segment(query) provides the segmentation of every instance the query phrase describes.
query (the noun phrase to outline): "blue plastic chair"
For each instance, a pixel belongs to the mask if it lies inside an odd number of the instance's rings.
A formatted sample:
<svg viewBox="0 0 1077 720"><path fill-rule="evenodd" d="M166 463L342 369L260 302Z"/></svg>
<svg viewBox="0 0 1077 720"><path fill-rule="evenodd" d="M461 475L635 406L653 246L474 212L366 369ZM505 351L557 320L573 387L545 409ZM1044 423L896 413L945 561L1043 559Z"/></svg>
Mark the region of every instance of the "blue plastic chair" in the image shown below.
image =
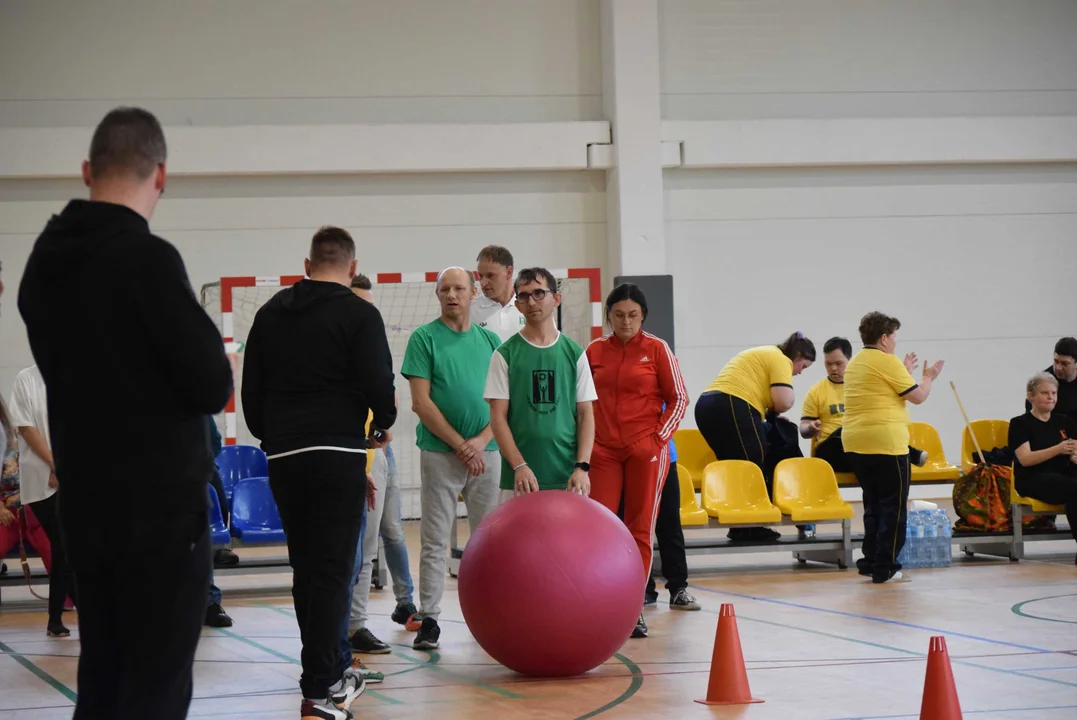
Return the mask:
<svg viewBox="0 0 1077 720"><path fill-rule="evenodd" d="M240 480L251 477L266 477L268 473L268 466L265 454L259 447L246 445L224 446L216 461L220 473L226 498L231 501L235 484Z"/></svg>
<svg viewBox="0 0 1077 720"><path fill-rule="evenodd" d="M245 543L284 543L286 539L279 513L266 477L249 477L241 480L235 484L232 501L231 534Z"/></svg>
<svg viewBox="0 0 1077 720"><path fill-rule="evenodd" d="M217 492L211 484L209 488L209 539L215 545L226 545L232 541L232 537L228 532L228 526L224 524L224 513L221 512L221 499L217 496Z"/></svg>

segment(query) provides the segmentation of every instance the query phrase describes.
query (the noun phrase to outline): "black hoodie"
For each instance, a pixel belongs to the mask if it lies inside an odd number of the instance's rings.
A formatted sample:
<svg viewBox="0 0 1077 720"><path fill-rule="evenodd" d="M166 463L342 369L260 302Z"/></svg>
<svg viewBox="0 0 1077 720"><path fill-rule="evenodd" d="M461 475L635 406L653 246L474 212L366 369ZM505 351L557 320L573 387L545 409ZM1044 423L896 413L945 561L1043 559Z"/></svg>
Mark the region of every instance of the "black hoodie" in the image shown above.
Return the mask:
<svg viewBox="0 0 1077 720"><path fill-rule="evenodd" d="M232 376L220 334L195 298L180 255L171 244L151 234L146 219L127 207L109 203L74 200L50 220L31 252L19 290L18 307L26 324L31 350L46 383L52 448L66 503L75 502L88 513L108 509L108 515L123 519L128 511L158 513L206 511L208 500L206 486L214 465L205 416L222 410L232 393Z"/></svg>
<svg viewBox="0 0 1077 720"><path fill-rule="evenodd" d="M349 288L337 283L306 279L278 293L257 312L244 350L242 393L244 417L252 434L261 440L267 456L312 448L338 448L357 451L366 447L365 428L369 410L374 412L374 426L387 431L397 419L391 355L382 316L373 305L353 294Z"/></svg>

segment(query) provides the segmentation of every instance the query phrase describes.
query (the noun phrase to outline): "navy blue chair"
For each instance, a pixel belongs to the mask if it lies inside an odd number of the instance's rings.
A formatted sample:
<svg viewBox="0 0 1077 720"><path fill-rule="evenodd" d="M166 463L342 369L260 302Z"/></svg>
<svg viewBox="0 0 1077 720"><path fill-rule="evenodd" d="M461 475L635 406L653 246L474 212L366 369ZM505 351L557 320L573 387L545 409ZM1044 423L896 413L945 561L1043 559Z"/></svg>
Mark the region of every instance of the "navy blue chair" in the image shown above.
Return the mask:
<svg viewBox="0 0 1077 720"><path fill-rule="evenodd" d="M211 541L214 546L225 546L229 544L231 540L230 534L228 528L225 523L216 490L211 485L207 487L210 501L209 516L209 521Z"/></svg>
<svg viewBox="0 0 1077 720"><path fill-rule="evenodd" d="M231 501L235 484L240 480L251 477L268 477L268 466L265 454L259 447L245 445L237 445L223 447L216 459L216 463L219 470L226 498Z"/></svg>
<svg viewBox="0 0 1077 720"><path fill-rule="evenodd" d="M232 536L247 544L256 543L285 543L285 537L279 513L266 477L249 477L238 481L234 486L232 502L231 531Z"/></svg>

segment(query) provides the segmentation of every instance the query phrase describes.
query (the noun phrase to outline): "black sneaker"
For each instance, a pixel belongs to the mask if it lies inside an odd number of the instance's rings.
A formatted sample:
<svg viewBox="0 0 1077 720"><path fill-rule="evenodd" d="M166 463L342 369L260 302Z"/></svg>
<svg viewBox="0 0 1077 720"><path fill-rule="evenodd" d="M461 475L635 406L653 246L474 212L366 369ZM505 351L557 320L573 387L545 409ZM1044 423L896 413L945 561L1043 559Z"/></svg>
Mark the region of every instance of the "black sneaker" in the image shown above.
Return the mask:
<svg viewBox="0 0 1077 720"><path fill-rule="evenodd" d="M208 627L221 628L232 627L233 621L226 613L221 605L215 603L208 606L205 614L204 625Z"/></svg>
<svg viewBox="0 0 1077 720"><path fill-rule="evenodd" d="M413 643L413 649L435 649L439 647L440 629L436 619L427 617L422 620L421 626Z"/></svg>
<svg viewBox="0 0 1077 720"><path fill-rule="evenodd" d="M47 628L47 637L62 638L70 637L70 630L61 623L57 623L55 624L49 624Z"/></svg>
<svg viewBox="0 0 1077 720"><path fill-rule="evenodd" d="M658 600L658 592L645 592L643 605L644 607L655 606Z"/></svg>
<svg viewBox="0 0 1077 720"><path fill-rule="evenodd" d="M372 633L368 628L362 628L354 632L350 639L350 644L353 651L358 653L369 654L387 654L391 652L390 646L377 638Z"/></svg>
<svg viewBox="0 0 1077 720"><path fill-rule="evenodd" d="M417 610L414 604L409 602L397 605L390 617L393 622L400 625L406 626L411 618L417 614Z"/></svg>
<svg viewBox="0 0 1077 720"><path fill-rule="evenodd" d="M648 629L642 614L641 614L631 635L632 638L646 638L648 635Z"/></svg>
<svg viewBox="0 0 1077 720"><path fill-rule="evenodd" d="M214 551L213 561L215 566L219 568L234 567L239 564L239 557L229 548L221 548Z"/></svg>
<svg viewBox="0 0 1077 720"><path fill-rule="evenodd" d="M330 700L319 702L308 699L303 699L301 706L301 720L353 720L354 716L349 710L342 708Z"/></svg>
<svg viewBox="0 0 1077 720"><path fill-rule="evenodd" d="M696 598L689 593L685 588L681 588L671 599L669 603L670 609L686 611L699 611L701 607Z"/></svg>

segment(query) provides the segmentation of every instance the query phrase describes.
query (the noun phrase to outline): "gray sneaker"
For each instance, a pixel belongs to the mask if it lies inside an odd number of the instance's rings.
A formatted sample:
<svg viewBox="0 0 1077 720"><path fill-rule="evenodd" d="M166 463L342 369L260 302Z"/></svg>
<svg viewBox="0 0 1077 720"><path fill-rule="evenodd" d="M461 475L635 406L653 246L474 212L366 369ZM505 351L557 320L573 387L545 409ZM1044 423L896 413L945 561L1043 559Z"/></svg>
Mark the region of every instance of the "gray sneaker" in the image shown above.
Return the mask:
<svg viewBox="0 0 1077 720"><path fill-rule="evenodd" d="M696 598L689 593L685 588L681 588L671 599L669 605L670 609L674 610L689 611L699 611L701 607Z"/></svg>

